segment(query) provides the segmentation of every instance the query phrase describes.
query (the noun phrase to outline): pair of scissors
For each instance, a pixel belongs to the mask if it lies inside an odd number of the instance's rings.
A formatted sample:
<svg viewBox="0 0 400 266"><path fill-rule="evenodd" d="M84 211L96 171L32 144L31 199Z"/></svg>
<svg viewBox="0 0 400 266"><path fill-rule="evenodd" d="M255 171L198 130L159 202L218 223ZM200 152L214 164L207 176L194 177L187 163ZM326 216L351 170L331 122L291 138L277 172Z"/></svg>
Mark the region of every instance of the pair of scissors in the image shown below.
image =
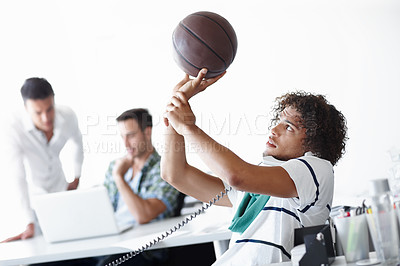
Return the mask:
<svg viewBox="0 0 400 266"><path fill-rule="evenodd" d="M367 209L367 206L365 204L365 199L364 199L361 205L362 206L358 206L355 211L356 215L360 215L365 213Z"/></svg>

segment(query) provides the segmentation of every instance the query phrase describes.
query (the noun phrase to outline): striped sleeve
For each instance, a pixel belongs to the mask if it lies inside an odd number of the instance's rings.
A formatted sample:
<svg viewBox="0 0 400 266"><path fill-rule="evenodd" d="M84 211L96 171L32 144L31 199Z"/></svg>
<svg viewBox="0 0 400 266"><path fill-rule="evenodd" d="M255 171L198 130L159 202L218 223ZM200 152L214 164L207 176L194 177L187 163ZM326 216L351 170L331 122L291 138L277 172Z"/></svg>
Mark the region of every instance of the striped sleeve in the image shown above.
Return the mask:
<svg viewBox="0 0 400 266"><path fill-rule="evenodd" d="M297 205L296 207L300 212L305 213L312 207L316 205L325 206L331 202L328 200L332 198L333 190L329 191L320 191L322 190L333 187L333 172L332 165L327 161L317 158L308 156L304 156L297 159L293 159L281 165L288 173L295 184L297 191L298 199L294 201ZM321 167L322 164L325 167Z"/></svg>

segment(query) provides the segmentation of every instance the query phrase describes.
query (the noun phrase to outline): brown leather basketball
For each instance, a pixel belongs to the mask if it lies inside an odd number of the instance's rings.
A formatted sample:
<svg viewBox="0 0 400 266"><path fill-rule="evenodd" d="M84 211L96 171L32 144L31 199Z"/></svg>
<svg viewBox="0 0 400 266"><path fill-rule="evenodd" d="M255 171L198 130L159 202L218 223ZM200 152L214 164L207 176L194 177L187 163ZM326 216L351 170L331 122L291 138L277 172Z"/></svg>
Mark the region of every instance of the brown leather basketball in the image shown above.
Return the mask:
<svg viewBox="0 0 400 266"><path fill-rule="evenodd" d="M195 77L202 68L207 68L208 72L206 78L214 77L222 73L228 68L235 58L238 43L235 31L229 22L221 16L212 12L203 11L191 14L184 18L177 26L174 31L172 36L173 44L173 50L174 58L179 67L186 73Z"/></svg>

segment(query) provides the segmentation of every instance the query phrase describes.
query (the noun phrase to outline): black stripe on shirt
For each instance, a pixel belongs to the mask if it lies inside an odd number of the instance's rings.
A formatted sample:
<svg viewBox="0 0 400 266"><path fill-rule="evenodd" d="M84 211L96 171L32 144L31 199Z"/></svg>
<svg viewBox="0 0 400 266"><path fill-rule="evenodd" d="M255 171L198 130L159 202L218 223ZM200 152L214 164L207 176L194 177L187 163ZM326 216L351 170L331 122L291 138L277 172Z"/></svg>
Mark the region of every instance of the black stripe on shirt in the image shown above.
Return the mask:
<svg viewBox="0 0 400 266"><path fill-rule="evenodd" d="M293 217L301 224L300 218L293 212L283 208L277 207L264 207L263 210L269 210L283 212Z"/></svg>
<svg viewBox="0 0 400 266"><path fill-rule="evenodd" d="M285 255L290 259L291 259L291 255L287 252L283 246L279 245L276 244L271 242L259 240L253 239L240 239L242 240L238 240L234 243L251 243L264 244L270 246L272 246L281 250L281 252Z"/></svg>
<svg viewBox="0 0 400 266"><path fill-rule="evenodd" d="M313 178L314 182L316 186L316 196L314 202L313 202L305 207L304 209L298 211L305 213L310 207L314 206L318 199L319 195L319 184L314 171L307 161L306 161L303 159L297 159L302 162L306 165L310 172Z"/></svg>

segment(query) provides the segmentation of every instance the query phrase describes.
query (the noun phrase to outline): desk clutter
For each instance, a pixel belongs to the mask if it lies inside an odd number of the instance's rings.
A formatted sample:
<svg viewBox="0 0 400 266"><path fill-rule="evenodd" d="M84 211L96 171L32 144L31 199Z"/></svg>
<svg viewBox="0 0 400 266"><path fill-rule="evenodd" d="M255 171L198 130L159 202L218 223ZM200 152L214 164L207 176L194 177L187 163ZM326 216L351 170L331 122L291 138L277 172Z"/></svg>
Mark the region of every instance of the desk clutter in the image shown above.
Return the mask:
<svg viewBox="0 0 400 266"><path fill-rule="evenodd" d="M332 236L331 227L329 223L325 225L314 226L295 229L294 243L295 247L291 250L292 260L292 266L311 266L330 265L335 259L335 254Z"/></svg>
<svg viewBox="0 0 400 266"><path fill-rule="evenodd" d="M400 263L399 252L399 238L400 202L394 202L390 189L388 179L377 179L369 181L369 198L363 201L361 205L356 207L340 206L340 208L332 209L331 216L333 218L336 229L339 242L341 245L347 263L354 263L357 265L373 265L381 263L383 265L397 265ZM369 250L375 250L376 254L376 259L369 259ZM372 241L372 247L369 246Z"/></svg>
<svg viewBox="0 0 400 266"><path fill-rule="evenodd" d="M295 246L291 252L293 266L331 265L333 263L335 256L344 255L346 262L352 265L382 265L395 266L400 265L400 240L399 236L400 220L400 200L394 200L390 188L388 179L376 179L369 182L369 197L362 202L360 206L337 206L331 209L331 227L327 224L318 226L301 228L295 230ZM370 251L375 251L376 257L370 258Z"/></svg>

